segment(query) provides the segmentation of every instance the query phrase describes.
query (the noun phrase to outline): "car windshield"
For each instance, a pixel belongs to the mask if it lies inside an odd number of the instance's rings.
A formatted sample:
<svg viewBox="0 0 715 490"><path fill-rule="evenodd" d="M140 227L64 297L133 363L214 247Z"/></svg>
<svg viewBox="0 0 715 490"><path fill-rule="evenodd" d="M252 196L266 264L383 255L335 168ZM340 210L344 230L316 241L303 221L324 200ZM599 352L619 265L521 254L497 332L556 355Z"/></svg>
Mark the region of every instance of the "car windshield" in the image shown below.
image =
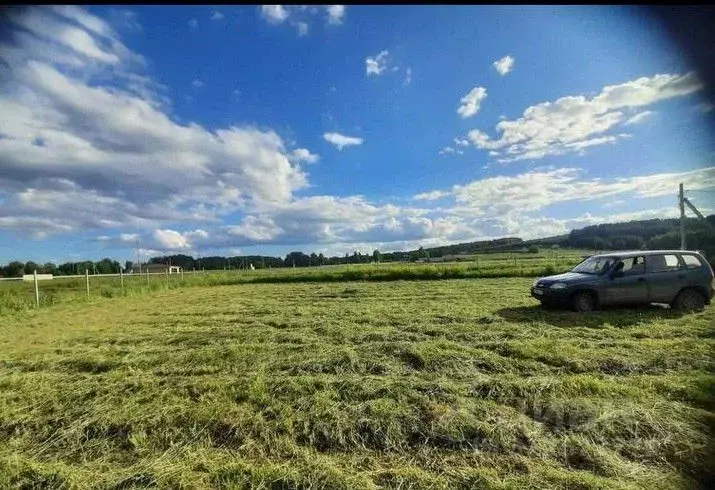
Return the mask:
<svg viewBox="0 0 715 490"><path fill-rule="evenodd" d="M616 259L612 257L590 257L573 269L572 272L591 274L602 274L608 271L613 265Z"/></svg>

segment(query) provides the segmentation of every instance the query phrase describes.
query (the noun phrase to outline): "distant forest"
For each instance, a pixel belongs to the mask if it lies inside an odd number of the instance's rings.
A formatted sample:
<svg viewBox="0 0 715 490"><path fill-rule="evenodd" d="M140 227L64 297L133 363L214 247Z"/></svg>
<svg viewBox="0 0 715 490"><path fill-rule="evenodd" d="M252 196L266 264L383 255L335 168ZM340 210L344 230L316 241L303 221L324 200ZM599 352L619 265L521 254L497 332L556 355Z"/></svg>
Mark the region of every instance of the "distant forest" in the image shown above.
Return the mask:
<svg viewBox="0 0 715 490"><path fill-rule="evenodd" d="M254 268L303 267L323 265L354 264L377 262L412 262L438 259L451 260L468 259L470 254L507 252L518 253L535 253L544 248L574 248L594 250L677 249L680 245L680 219L652 219L627 222L595 225L572 231L567 235L525 241L520 238L505 238L493 240L472 242L400 252L381 252L377 249L370 254L362 254L358 251L342 256L327 257L322 254L294 251L283 257L263 256L257 255L228 257L216 256L196 258L182 254L154 257L149 260L149 264L169 264L182 267L186 270L212 270ZM129 271L134 264L130 261L122 263L106 258L99 261L68 262L63 264L26 262L14 261L0 268L0 277L16 277L34 272L61 275L83 274L86 269L93 274L118 273L121 267ZM711 264L715 261L715 215L709 215L705 221L689 217L686 224L687 249L703 251Z"/></svg>

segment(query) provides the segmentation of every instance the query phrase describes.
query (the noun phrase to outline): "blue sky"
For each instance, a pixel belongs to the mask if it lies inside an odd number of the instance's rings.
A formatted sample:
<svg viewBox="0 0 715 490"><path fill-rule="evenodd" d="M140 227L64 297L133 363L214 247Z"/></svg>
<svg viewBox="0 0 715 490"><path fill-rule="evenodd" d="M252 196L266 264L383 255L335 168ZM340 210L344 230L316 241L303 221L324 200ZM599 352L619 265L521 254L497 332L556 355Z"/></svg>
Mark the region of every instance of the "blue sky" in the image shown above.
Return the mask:
<svg viewBox="0 0 715 490"><path fill-rule="evenodd" d="M715 189L712 105L705 102L698 75L652 21L633 9L610 7L366 7L334 6L170 7L46 7L22 9L7 20L0 46L0 260L62 261L109 256L121 260L161 253L282 255L294 249L341 255L347 251L395 250L506 236L536 237L565 233L574 228L607 221L676 216L678 181L694 190ZM711 193L693 193L692 200L706 213L715 209Z"/></svg>

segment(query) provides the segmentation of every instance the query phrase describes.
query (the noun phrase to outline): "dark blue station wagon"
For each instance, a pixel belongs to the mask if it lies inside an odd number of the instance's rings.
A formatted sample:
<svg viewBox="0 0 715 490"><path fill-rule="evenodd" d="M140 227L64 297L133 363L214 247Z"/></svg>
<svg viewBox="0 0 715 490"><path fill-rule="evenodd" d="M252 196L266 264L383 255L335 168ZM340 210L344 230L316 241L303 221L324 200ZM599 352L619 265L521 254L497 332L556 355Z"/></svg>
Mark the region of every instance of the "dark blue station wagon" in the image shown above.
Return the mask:
<svg viewBox="0 0 715 490"><path fill-rule="evenodd" d="M665 303L676 309L687 311L700 311L711 302L714 293L712 268L702 255L696 251L672 250L614 252L590 256L569 272L537 279L531 287L531 295L547 307L560 305L567 306L579 312L586 312L603 305L637 305L655 303Z"/></svg>

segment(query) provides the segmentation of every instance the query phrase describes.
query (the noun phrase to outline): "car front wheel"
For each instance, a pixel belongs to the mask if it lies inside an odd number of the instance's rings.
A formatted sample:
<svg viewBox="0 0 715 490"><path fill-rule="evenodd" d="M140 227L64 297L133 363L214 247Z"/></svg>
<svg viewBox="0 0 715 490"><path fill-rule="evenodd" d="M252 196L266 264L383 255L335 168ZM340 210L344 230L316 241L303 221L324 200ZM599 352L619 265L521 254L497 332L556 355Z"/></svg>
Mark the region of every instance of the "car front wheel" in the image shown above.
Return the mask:
<svg viewBox="0 0 715 490"><path fill-rule="evenodd" d="M686 312L694 312L703 311L705 304L705 300L701 294L692 289L687 289L680 292L671 306L675 309Z"/></svg>
<svg viewBox="0 0 715 490"><path fill-rule="evenodd" d="M584 291L585 292L579 292L575 294L572 299L572 306L575 311L582 313L592 311L595 307L595 302L594 298L592 294Z"/></svg>
<svg viewBox="0 0 715 490"><path fill-rule="evenodd" d="M542 300L541 303L542 308L546 309L547 310L553 310L557 309L559 305L557 302L546 300Z"/></svg>

